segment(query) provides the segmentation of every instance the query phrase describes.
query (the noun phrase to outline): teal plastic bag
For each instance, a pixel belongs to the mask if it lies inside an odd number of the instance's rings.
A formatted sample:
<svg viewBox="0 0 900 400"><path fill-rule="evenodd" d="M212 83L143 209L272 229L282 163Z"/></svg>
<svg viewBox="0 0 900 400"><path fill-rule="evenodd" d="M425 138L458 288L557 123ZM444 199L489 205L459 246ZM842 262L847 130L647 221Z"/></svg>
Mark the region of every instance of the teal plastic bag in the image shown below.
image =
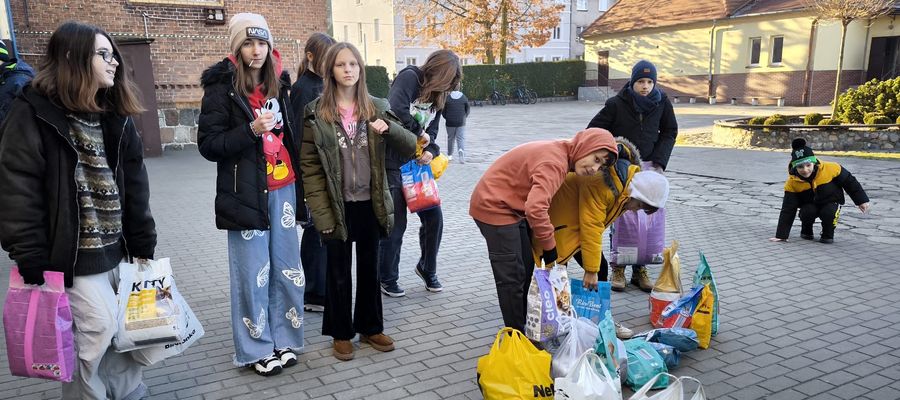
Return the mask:
<svg viewBox="0 0 900 400"><path fill-rule="evenodd" d="M700 261L696 272L693 279L693 285L696 286L709 285L710 289L713 293L714 301L712 312L712 324L711 335L715 336L717 333L719 325L719 296L715 280L704 254L700 250L699 255Z"/></svg>
<svg viewBox="0 0 900 400"><path fill-rule="evenodd" d="M618 350L616 344L615 326L610 311L606 310L603 318L598 325L599 332L594 349L596 354L600 357L609 374L613 376L619 376Z"/></svg>
<svg viewBox="0 0 900 400"><path fill-rule="evenodd" d="M658 352L654 348L651 344L641 339L631 339L624 342L627 355L627 366L625 383L636 391L645 385L658 374L668 372L665 362ZM668 376L662 375L651 388L656 389L666 388L669 383Z"/></svg>

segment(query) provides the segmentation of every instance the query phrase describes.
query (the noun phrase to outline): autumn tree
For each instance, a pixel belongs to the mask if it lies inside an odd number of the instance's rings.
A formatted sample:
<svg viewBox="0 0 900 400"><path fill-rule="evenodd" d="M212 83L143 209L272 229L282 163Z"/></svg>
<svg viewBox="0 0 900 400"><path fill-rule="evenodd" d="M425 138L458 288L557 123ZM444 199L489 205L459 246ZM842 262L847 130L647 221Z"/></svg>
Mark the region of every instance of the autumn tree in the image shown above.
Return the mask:
<svg viewBox="0 0 900 400"><path fill-rule="evenodd" d="M833 102L832 115L836 114L840 89L841 76L843 65L847 28L850 23L855 20L870 20L886 14L894 8L894 0L806 0L810 9L816 14L819 19L828 20L835 20L841 23L841 36Z"/></svg>
<svg viewBox="0 0 900 400"><path fill-rule="evenodd" d="M506 63L507 50L519 50L522 46L537 47L543 45L549 40L553 30L559 23L559 13L566 7L553 0L397 0L398 4L406 24L405 30L406 36L414 42L425 44L436 44L462 54L473 54L489 64Z"/></svg>

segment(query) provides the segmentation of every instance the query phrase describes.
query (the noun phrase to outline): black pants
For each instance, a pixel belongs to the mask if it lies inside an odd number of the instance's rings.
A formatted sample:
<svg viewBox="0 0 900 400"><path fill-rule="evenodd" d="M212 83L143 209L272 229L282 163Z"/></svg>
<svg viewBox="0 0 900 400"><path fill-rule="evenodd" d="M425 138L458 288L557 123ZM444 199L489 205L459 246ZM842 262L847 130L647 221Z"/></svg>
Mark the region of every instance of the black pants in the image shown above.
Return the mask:
<svg viewBox="0 0 900 400"><path fill-rule="evenodd" d="M491 225L475 220L476 224L480 230L486 241L496 286L499 303L505 326L524 332L527 306L527 296L534 268L534 261L531 248L530 230L525 220L509 225Z"/></svg>
<svg viewBox="0 0 900 400"><path fill-rule="evenodd" d="M304 228L301 240L300 249L300 256L302 265L306 278L306 284L304 296L304 304L324 305L326 289L326 249L320 235L313 225Z"/></svg>
<svg viewBox="0 0 900 400"><path fill-rule="evenodd" d="M399 263L404 234L406 230L408 214L406 200L401 188L397 187L390 189L394 206L394 226L389 236L380 242L380 256L378 267L382 282L389 285L396 283L399 277ZM443 219L441 207L439 206L434 208L417 213L422 223L419 233L419 241L421 253L417 266L425 276L435 276L436 270L437 256L442 238L443 226Z"/></svg>
<svg viewBox="0 0 900 400"><path fill-rule="evenodd" d="M331 336L337 340L351 340L357 333L368 335L383 333L382 301L380 292L377 266L379 235L379 226L370 200L359 202L344 202L345 221L348 237L347 241L335 240L326 240L327 260L325 307L322 329L323 335ZM355 308L351 314L352 294L352 246L356 241L356 299Z"/></svg>
<svg viewBox="0 0 900 400"><path fill-rule="evenodd" d="M608 281L608 271L609 267L608 262L605 258L605 256L601 251L601 262L598 273L598 281L604 282ZM578 264L583 267L582 256L581 252L579 250L573 257Z"/></svg>
<svg viewBox="0 0 900 400"><path fill-rule="evenodd" d="M837 203L826 203L822 204L808 203L801 205L799 213L801 224L801 234L808 235L813 235L813 226L816 218L820 218L822 229L821 238L829 239L833 239L838 220L840 213L840 205Z"/></svg>

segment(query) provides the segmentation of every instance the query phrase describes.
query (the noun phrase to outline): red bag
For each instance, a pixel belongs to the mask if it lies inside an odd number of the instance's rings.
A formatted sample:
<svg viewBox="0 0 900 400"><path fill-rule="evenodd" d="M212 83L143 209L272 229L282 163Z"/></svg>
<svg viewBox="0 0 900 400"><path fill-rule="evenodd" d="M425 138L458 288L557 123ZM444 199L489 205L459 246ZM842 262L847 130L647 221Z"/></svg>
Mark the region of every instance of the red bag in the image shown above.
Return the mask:
<svg viewBox="0 0 900 400"><path fill-rule="evenodd" d="M430 165L429 164L419 165L416 160L412 160L401 167L402 189L408 207L410 212L418 212L439 206L441 202L438 192L437 184Z"/></svg>
<svg viewBox="0 0 900 400"><path fill-rule="evenodd" d="M672 245L663 249L663 265L658 278L649 296L650 322L655 328L662 328L672 325L666 325L666 320L661 315L663 310L671 303L681 298L683 291L680 279L680 260L677 253L678 244L677 241L673 241ZM673 323L677 316L671 316L672 321L669 323Z"/></svg>

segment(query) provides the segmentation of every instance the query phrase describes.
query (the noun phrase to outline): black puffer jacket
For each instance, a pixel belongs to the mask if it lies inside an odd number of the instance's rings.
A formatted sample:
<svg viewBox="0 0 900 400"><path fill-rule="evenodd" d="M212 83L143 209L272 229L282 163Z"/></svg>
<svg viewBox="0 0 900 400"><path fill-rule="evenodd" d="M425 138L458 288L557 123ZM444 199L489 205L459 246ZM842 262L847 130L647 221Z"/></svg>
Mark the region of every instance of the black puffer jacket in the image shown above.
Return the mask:
<svg viewBox="0 0 900 400"><path fill-rule="evenodd" d="M430 144L422 150L430 152L435 157L440 154L440 149L436 141L441 117L441 110L437 110L436 114L427 127L423 127L411 116L410 107L419 96L420 88L423 73L417 66L408 66L399 72L391 86L388 99L392 111L402 123L404 128L418 136L424 131L430 136ZM411 159L390 146L387 146L385 164L388 174L388 180L390 187L395 188L402 186L400 175L400 167Z"/></svg>
<svg viewBox="0 0 900 400"><path fill-rule="evenodd" d="M638 114L629 90L621 89L617 95L607 100L604 106L588 124L588 128L597 127L609 130L615 137L623 137L636 145L641 154L644 161L653 161L665 170L677 137L678 128L672 104L664 93L660 102L653 110L645 114Z"/></svg>
<svg viewBox="0 0 900 400"><path fill-rule="evenodd" d="M251 132L250 125L254 118L247 99L237 94L234 88L234 64L227 58L202 72L201 81L204 91L198 125L198 141L200 154L207 159L217 163L216 194L215 205L216 225L219 229L232 230L268 230L269 226L266 163L262 150L262 141ZM290 85L289 73L283 72L281 76L280 107L284 124L284 143L289 153L295 174L298 209L304 209L302 183L299 167L300 161L288 92ZM302 218L306 213L296 213Z"/></svg>
<svg viewBox="0 0 900 400"><path fill-rule="evenodd" d="M11 104L9 116L0 128L0 243L21 269L64 272L67 287L71 287L74 276L82 274L74 270L77 255L80 218L75 177L78 155L71 138L65 111L54 104L29 85L23 89L23 94ZM108 165L114 172L121 200L124 247L130 257L153 258L157 240L154 220L149 209L149 184L147 172L143 162L143 146L132 119L112 114L104 114L101 121Z"/></svg>

